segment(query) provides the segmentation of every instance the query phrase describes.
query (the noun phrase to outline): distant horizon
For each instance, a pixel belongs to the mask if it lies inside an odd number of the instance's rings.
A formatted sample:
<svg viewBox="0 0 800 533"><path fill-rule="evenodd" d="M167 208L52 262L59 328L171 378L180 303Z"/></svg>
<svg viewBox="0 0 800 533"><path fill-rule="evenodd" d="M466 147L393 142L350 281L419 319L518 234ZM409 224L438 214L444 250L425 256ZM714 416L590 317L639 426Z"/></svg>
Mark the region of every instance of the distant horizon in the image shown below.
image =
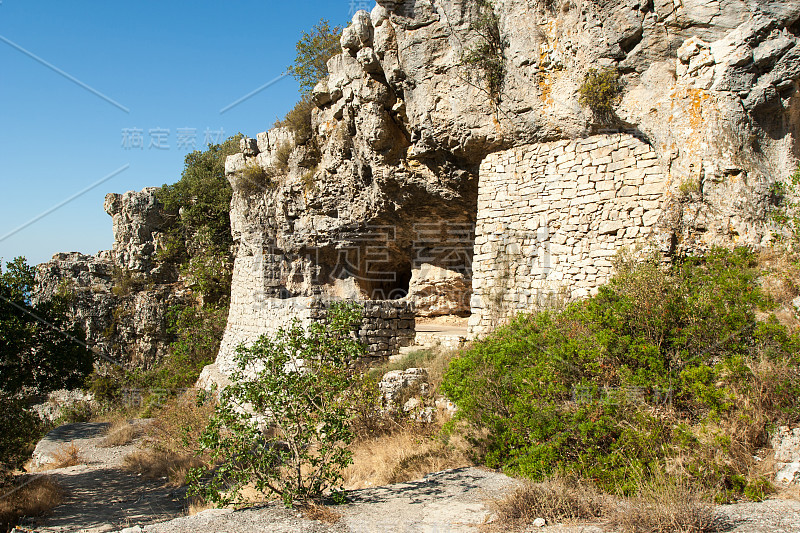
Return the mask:
<svg viewBox="0 0 800 533"><path fill-rule="evenodd" d="M293 78L283 75L295 56L295 44L303 31L308 31L322 18L334 25L345 25L357 9L373 9L375 1L338 0L268 5L253 0L226 7L207 0L193 3L191 7L148 1L132 4L59 3L52 0L1 0L0 5L0 60L8 73L0 87L0 113L5 127L0 132L0 169L4 190L0 206L0 259L5 262L22 255L33 265L48 261L57 253L79 252L90 256L113 247L112 221L102 208L105 195L173 183L180 178L185 155L239 133L252 137L268 129L291 108L301 95Z"/></svg>

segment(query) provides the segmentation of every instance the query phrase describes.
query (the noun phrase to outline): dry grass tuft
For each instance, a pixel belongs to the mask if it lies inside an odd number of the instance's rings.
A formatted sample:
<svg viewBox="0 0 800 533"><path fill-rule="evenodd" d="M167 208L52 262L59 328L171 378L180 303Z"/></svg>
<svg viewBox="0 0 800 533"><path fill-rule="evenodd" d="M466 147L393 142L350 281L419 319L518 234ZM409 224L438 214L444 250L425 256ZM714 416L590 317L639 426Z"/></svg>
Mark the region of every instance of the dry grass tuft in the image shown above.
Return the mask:
<svg viewBox="0 0 800 533"><path fill-rule="evenodd" d="M196 454L200 448L198 440L215 407L212 401L198 402L198 392L190 391L180 397L169 400L157 414L155 420L144 429L144 445L148 448L131 453L124 460L124 466L127 470L151 479L168 479L170 485L178 487L186 485L186 476L190 470L204 465L204 459Z"/></svg>
<svg viewBox="0 0 800 533"><path fill-rule="evenodd" d="M199 449L199 438L209 421L215 406L213 398L209 398L203 402L198 401L198 392L192 390L176 398L170 399L158 413L152 423L147 426L144 435L144 440L147 446L181 454L188 452L193 452Z"/></svg>
<svg viewBox="0 0 800 533"><path fill-rule="evenodd" d="M140 428L127 421L115 422L110 428L109 428L103 441L101 446L108 447L124 446L132 443L140 434Z"/></svg>
<svg viewBox="0 0 800 533"><path fill-rule="evenodd" d="M75 444L71 442L60 447L53 455L53 462L47 465L47 469L56 469L69 467L78 465L84 462L81 456L79 448Z"/></svg>
<svg viewBox="0 0 800 533"><path fill-rule="evenodd" d="M125 457L123 465L126 470L139 474L148 479L167 479L170 485L176 487L184 486L186 482L186 477L191 469L202 466L203 462L196 456L192 454L183 454L153 449L147 449L134 452Z"/></svg>
<svg viewBox="0 0 800 533"><path fill-rule="evenodd" d="M429 473L454 468L469 466L473 464L469 457L470 446L463 438L456 436L450 437L447 441L437 436L438 428L430 428L406 426L398 430L372 438L360 439L351 446L353 453L353 464L344 471L345 487L350 490L420 479Z"/></svg>
<svg viewBox="0 0 800 533"><path fill-rule="evenodd" d="M193 516L207 510L216 508L215 504L204 500L199 498L192 498L189 502L187 513L188 516Z"/></svg>
<svg viewBox="0 0 800 533"><path fill-rule="evenodd" d="M609 512L609 521L613 527L623 533L700 533L716 531L712 506L700 498L699 494L687 485L678 483L669 485L646 487L641 490L639 496L622 502L614 509Z"/></svg>
<svg viewBox="0 0 800 533"><path fill-rule="evenodd" d="M527 483L504 498L493 502L492 506L498 518L494 525L504 529L517 529L524 528L538 518L543 518L549 523L561 522L567 520L583 520L599 518L603 514L606 498L592 485L574 479L555 477L539 483Z"/></svg>
<svg viewBox="0 0 800 533"><path fill-rule="evenodd" d="M314 520L330 524L337 524L343 516L329 507L310 502L298 507L305 519Z"/></svg>
<svg viewBox="0 0 800 533"><path fill-rule="evenodd" d="M32 481L28 478L17 479L16 487L22 487L17 490L13 487L7 486L0 488L0 516L0 531L7 531L14 527L20 518L25 517L41 516L47 513L63 501L63 490L50 476L40 476Z"/></svg>

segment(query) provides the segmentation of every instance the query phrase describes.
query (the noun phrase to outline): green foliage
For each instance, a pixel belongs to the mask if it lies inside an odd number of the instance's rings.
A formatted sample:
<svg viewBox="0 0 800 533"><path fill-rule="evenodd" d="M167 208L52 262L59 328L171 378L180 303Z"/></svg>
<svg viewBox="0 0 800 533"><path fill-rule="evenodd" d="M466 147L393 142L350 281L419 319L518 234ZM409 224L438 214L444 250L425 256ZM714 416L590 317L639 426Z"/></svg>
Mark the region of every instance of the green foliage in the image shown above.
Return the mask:
<svg viewBox="0 0 800 533"><path fill-rule="evenodd" d="M132 386L145 389L157 389L173 394L182 389L194 386L203 368L215 360L226 324L228 310L227 306L219 306L208 304L201 306L174 306L169 309L168 314L170 325L169 331L176 338L170 345L169 355L161 364L147 371L135 370L128 372L125 381Z"/></svg>
<svg viewBox="0 0 800 533"><path fill-rule="evenodd" d="M284 127L288 129L293 133L295 144L299 145L304 144L311 138L313 132L312 125L312 111L316 108L308 95L304 95L287 114L282 121L280 120L275 123L275 127ZM280 146L278 150L279 159L282 163L284 172L290 154L294 147L290 144Z"/></svg>
<svg viewBox="0 0 800 533"><path fill-rule="evenodd" d="M94 372L87 380L86 387L96 401L102 404L109 404L115 402L119 397L121 389L121 384L120 379L116 376Z"/></svg>
<svg viewBox="0 0 800 533"><path fill-rule="evenodd" d="M342 479L342 471L351 461L351 453L345 446L354 439L349 423L353 409L343 398L354 383L354 361L364 354L364 346L352 337L353 327L359 323L360 310L351 304L340 304L330 309L326 323L312 325L305 329L295 324L276 333L274 337L263 336L251 347L239 347L236 357L237 369L232 376L233 384L221 392L219 405L200 441L217 466L209 473L194 472L192 492L202 494L211 501L226 504L236 501L244 485L253 484L257 490L279 494L287 506L298 500L321 497L328 490L337 490Z"/></svg>
<svg viewBox="0 0 800 533"><path fill-rule="evenodd" d="M262 193L272 188L275 183L274 179L277 173L273 168L264 169L258 163L252 162L246 165L237 178L237 191L249 196Z"/></svg>
<svg viewBox="0 0 800 533"><path fill-rule="evenodd" d="M555 472L572 473L595 480L604 489L628 494L665 471L668 459L689 453L696 483L712 491L730 491L729 495L741 495L747 485L734 485L733 446L696 433L697 429L751 420L753 447L769 424L800 420L800 391L797 355L800 341L775 322L757 322L756 312L770 305L759 289L753 255L742 249L733 251L713 250L706 257L678 259L668 268L653 260L638 263L625 256L618 263L619 274L593 298L570 305L562 312L544 312L519 317L454 360L445 377L442 390L459 406L459 417L487 433L482 442L486 464L540 480Z"/></svg>
<svg viewBox="0 0 800 533"><path fill-rule="evenodd" d="M314 178L318 169L316 166L304 172L304 173L301 177L301 181L306 192L312 192L317 190L317 185Z"/></svg>
<svg viewBox="0 0 800 533"><path fill-rule="evenodd" d="M800 203L798 199L800 191L800 168L785 182L776 182L771 188L772 199L776 206L772 213L773 220L784 233L775 235L774 240L792 252L798 252L800 248Z"/></svg>
<svg viewBox="0 0 800 533"><path fill-rule="evenodd" d="M499 25L500 18L495 11L494 3L490 0L478 0L479 16L470 28L478 37L478 42L464 54L462 61L471 71L479 73L486 85L486 89L493 100L499 102L504 82L506 71L506 61L504 53L507 43L501 35Z"/></svg>
<svg viewBox="0 0 800 533"><path fill-rule="evenodd" d="M54 425L57 426L68 424L88 422L93 418L96 413L91 402L85 401L79 401L67 405L62 408L57 419L54 421Z"/></svg>
<svg viewBox="0 0 800 533"><path fill-rule="evenodd" d="M34 394L44 394L55 389L79 387L92 370L94 355L85 347L83 331L77 326L68 324L69 294L56 294L48 301L31 304L31 293L34 287L34 269L26 264L25 258L19 257L7 263L5 271L0 267L0 392L14 396Z"/></svg>
<svg viewBox="0 0 800 533"><path fill-rule="evenodd" d="M695 194L701 193L701 188L700 181L695 178L688 178L680 183L679 188L679 193L682 198L688 198Z"/></svg>
<svg viewBox="0 0 800 533"><path fill-rule="evenodd" d="M160 254L162 260L180 263L185 259L187 254L192 255L197 251L194 242L195 235L202 231L206 232L209 236L208 242L212 244L216 252L230 253L232 242L229 214L232 190L225 176L224 166L226 157L239 152L240 134L226 140L221 144L210 144L205 151L194 151L186 156L184 169L180 180L172 185L165 185L158 191L158 198L163 204L166 211L174 214L175 220L169 232L169 238Z"/></svg>
<svg viewBox="0 0 800 533"><path fill-rule="evenodd" d="M227 306L230 296L230 290L232 279L232 261L228 252L218 250L212 241L211 236L205 228L196 234L197 251L181 267L181 274L185 281L186 286L200 296L204 304L210 304L216 306Z"/></svg>
<svg viewBox="0 0 800 533"><path fill-rule="evenodd" d="M133 293L144 289L148 283L144 276L135 273L127 269L115 266L113 271L112 278L114 284L112 287L112 292L115 296L122 297L127 296Z"/></svg>
<svg viewBox="0 0 800 533"><path fill-rule="evenodd" d="M317 83L328 75L327 62L333 56L341 52L340 42L342 28L338 26L331 28L328 21L322 19L310 32L303 32L301 37L296 46L297 55L293 65L289 67L288 71L297 81L303 94L308 95Z"/></svg>
<svg viewBox="0 0 800 533"><path fill-rule="evenodd" d="M608 117L613 114L613 108L618 102L622 89L619 71L613 67L606 67L601 69L590 69L586 74L579 90L579 102L593 111L597 116L604 117Z"/></svg>
<svg viewBox="0 0 800 533"><path fill-rule="evenodd" d="M42 424L37 415L28 409L26 402L0 392L0 482L2 482L5 474L21 466L30 456L32 444L42 433Z"/></svg>

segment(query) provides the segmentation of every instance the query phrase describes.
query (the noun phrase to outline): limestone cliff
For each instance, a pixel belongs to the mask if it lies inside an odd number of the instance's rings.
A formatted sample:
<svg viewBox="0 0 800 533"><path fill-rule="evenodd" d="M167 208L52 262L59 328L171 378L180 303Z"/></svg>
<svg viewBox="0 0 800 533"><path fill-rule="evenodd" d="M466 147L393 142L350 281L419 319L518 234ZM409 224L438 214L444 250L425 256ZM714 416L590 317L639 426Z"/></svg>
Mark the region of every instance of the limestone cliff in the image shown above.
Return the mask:
<svg viewBox="0 0 800 533"><path fill-rule="evenodd" d="M235 191L230 214L237 248L229 324L217 364L223 372L230 369L232 348L295 317L311 320L320 297L410 301L420 315L469 314L473 335L482 333L513 312L528 309L556 291L580 298L611 275L611 257L623 246L649 244L667 254L719 244L764 245L770 234L771 185L789 176L800 156L797 81L800 76L800 0L495 0L505 73L501 93L491 96L479 74L462 60L480 39L475 29L481 7L477 2L454 0L379 0L371 13L357 12L341 39L342 52L328 62L329 75L313 91L312 134L304 137L279 128L242 141L241 153L227 158L226 171ZM598 117L579 103L579 88L588 69L613 66L621 73L622 93L611 117ZM265 170L254 188L252 168Z"/></svg>
<svg viewBox="0 0 800 533"><path fill-rule="evenodd" d="M88 345L125 366L147 368L164 358L170 339L167 312L170 306L187 302L187 296L177 278L177 274L154 260L159 240L167 223L162 207L156 198L156 188L147 188L142 191L106 195L104 208L113 219L114 237L113 249L90 256L78 253L59 253L50 261L37 266L37 291L33 298L42 299L59 291L64 291L71 296L71 314L73 319L85 329Z"/></svg>

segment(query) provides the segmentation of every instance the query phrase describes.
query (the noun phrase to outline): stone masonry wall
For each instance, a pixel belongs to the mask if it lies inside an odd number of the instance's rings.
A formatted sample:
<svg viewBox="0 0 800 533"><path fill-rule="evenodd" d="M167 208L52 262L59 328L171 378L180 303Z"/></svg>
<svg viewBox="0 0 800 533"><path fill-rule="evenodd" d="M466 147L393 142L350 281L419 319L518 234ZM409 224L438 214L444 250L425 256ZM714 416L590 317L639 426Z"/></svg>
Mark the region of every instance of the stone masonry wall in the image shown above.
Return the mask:
<svg viewBox="0 0 800 533"><path fill-rule="evenodd" d="M273 333L279 329L290 326L295 319L304 327L324 318L327 298L311 296L283 298L275 297L269 273L263 268L263 260L255 256L240 255L236 258L233 277L239 281L232 285L231 303L227 326L216 364L219 371L228 376L234 369L234 358L236 347L241 344L252 344L264 333ZM401 300L359 301L364 308L362 323L358 335L366 343L369 356L386 357L399 353L399 348L413 344L415 333L415 324L413 304Z"/></svg>
<svg viewBox="0 0 800 533"><path fill-rule="evenodd" d="M648 240L662 213L668 182L655 153L648 144L629 134L612 134L524 146L489 155L480 166L478 216L473 264L473 290L470 334L479 335L513 314L531 309L558 292L569 298L586 297L612 274L612 259L622 247L633 247Z"/></svg>
<svg viewBox="0 0 800 533"><path fill-rule="evenodd" d="M369 355L379 357L386 357L399 354L399 347L411 346L415 339L415 313L413 304L401 300L363 301L364 312L359 337L367 344Z"/></svg>

